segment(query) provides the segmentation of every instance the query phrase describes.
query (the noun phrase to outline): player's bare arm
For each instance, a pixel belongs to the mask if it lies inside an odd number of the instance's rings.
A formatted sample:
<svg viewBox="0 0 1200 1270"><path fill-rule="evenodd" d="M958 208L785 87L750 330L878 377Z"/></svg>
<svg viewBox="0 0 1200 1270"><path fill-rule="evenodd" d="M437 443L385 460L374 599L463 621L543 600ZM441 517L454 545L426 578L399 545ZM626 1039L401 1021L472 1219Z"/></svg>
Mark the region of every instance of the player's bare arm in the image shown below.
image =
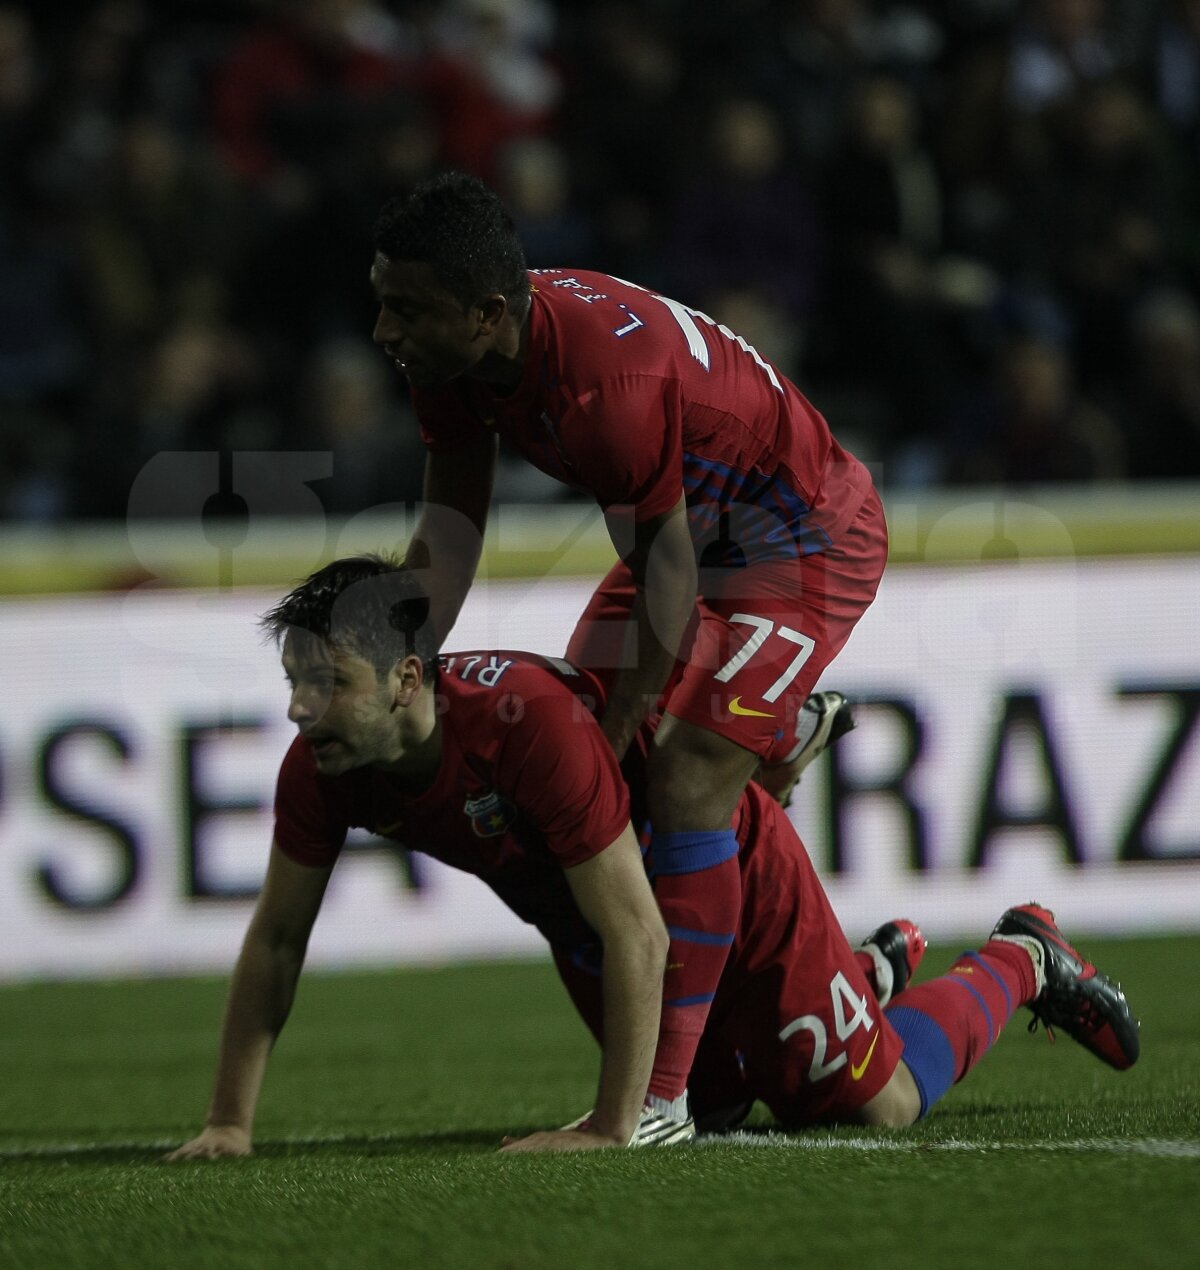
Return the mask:
<svg viewBox="0 0 1200 1270"><path fill-rule="evenodd" d="M566 871L566 877L583 916L603 942L604 1047L597 1100L586 1129L547 1131L507 1143L505 1150L572 1150L628 1145L638 1127L652 1068L660 1021L663 976L669 939L644 870L640 850L632 828L628 826L617 841L593 858Z"/></svg>
<svg viewBox="0 0 1200 1270"><path fill-rule="evenodd" d="M694 607L698 584L694 547L690 535L685 502L683 496L668 513L635 523L632 533L633 541L630 549L628 520L611 516L607 519L610 535L630 568L637 590L631 616L637 634L636 663L620 670L615 681L602 726L618 758L622 757L669 677Z"/></svg>
<svg viewBox="0 0 1200 1270"><path fill-rule="evenodd" d="M449 451L430 451L427 456L424 483L424 504L404 562L422 572L424 589L431 598L431 616L439 641L444 639L454 625L475 575L483 544L496 467L497 438L485 435L477 444Z"/></svg>
<svg viewBox="0 0 1200 1270"><path fill-rule="evenodd" d="M251 1154L255 1111L271 1049L290 1012L310 935L332 868L312 868L289 860L275 844L272 849L266 878L235 969L222 1027L214 1090L203 1132L165 1157L170 1161Z"/></svg>

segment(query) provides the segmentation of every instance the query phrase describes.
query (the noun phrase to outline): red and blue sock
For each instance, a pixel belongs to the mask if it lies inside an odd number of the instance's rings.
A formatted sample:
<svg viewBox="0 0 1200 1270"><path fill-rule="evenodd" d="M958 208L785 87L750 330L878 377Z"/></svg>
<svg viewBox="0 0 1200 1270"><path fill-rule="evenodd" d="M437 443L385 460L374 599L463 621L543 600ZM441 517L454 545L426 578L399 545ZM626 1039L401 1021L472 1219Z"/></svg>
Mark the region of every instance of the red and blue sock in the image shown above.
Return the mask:
<svg viewBox="0 0 1200 1270"><path fill-rule="evenodd" d="M736 937L741 909L741 876L737 858L738 842L732 830L654 834L652 844L655 895L670 937L660 1033L649 1093L672 1101L684 1091L717 986Z"/></svg>
<svg viewBox="0 0 1200 1270"><path fill-rule="evenodd" d="M1031 956L1017 944L991 939L980 951L963 953L944 976L909 988L884 1013L905 1044L903 1059L913 1076L921 1097L921 1117L925 1116L933 1105L984 1056L1016 1009L1034 998L1038 989Z"/></svg>

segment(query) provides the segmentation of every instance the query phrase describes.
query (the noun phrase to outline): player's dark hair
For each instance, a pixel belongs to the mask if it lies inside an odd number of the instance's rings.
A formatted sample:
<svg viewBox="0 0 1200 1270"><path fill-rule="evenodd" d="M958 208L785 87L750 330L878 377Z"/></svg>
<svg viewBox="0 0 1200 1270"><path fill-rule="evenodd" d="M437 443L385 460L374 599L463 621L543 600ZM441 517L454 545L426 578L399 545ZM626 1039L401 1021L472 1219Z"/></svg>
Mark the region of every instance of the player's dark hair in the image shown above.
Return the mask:
<svg viewBox="0 0 1200 1270"><path fill-rule="evenodd" d="M440 283L463 305L464 311L488 294L503 293L515 315L522 317L528 308L530 289L525 256L512 219L497 195L474 176L451 170L422 182L405 198L394 198L385 204L376 223L374 238L376 250L390 260L423 262L432 268Z"/></svg>
<svg viewBox="0 0 1200 1270"><path fill-rule="evenodd" d="M396 558L375 553L338 559L309 576L260 619L262 630L280 646L288 636L299 643L299 653L335 650L350 653L370 662L382 678L399 659L414 654L420 658L430 683L437 677L437 645L431 622L429 600L416 576Z"/></svg>

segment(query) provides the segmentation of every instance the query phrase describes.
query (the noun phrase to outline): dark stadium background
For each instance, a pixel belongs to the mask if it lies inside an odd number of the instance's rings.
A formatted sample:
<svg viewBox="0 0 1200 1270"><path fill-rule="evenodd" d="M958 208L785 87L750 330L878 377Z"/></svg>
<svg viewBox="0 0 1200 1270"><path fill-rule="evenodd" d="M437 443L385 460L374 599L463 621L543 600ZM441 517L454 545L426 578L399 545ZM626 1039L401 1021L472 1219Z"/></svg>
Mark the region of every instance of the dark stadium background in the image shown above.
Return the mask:
<svg viewBox="0 0 1200 1270"><path fill-rule="evenodd" d="M1200 478L1200 4L1193 0L757 0L708 5L675 0L380 0L108 0L0 4L0 520L14 527L124 518L133 477L159 451L330 450L334 474L313 486L330 514L419 496L420 457L403 389L370 345L370 227L381 200L445 165L470 168L498 186L519 220L532 266L596 267L662 290L723 320L797 378L846 441L874 464L886 490ZM526 503L569 497L519 464L505 466L498 498Z"/></svg>

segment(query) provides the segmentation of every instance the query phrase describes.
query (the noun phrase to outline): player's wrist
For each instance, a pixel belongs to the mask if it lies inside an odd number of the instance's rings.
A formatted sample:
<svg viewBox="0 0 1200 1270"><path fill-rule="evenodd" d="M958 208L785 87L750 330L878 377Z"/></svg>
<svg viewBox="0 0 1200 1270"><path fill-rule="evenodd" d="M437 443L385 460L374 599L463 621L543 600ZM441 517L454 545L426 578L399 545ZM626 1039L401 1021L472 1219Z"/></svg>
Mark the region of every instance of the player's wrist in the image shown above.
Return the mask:
<svg viewBox="0 0 1200 1270"><path fill-rule="evenodd" d="M607 1132L596 1130L587 1130L594 1136L602 1140L605 1145L623 1149L630 1145L633 1138L636 1134L636 1121L627 1133L623 1131Z"/></svg>
<svg viewBox="0 0 1200 1270"><path fill-rule="evenodd" d="M225 1136L243 1138L249 1142L251 1135L251 1128L246 1124L242 1122L225 1118L216 1118L210 1117L206 1122L206 1129Z"/></svg>
<svg viewBox="0 0 1200 1270"><path fill-rule="evenodd" d="M695 1129L689 1106L687 1091L673 1101L649 1095L638 1114L629 1124L627 1132L624 1123L616 1125L602 1113L590 1112L562 1127L566 1131L591 1133L624 1148L629 1147L672 1145L691 1141L695 1136Z"/></svg>
<svg viewBox="0 0 1200 1270"><path fill-rule="evenodd" d="M641 1108L636 1111L618 1118L600 1115L594 1113L586 1119L580 1127L584 1131L598 1136L615 1145L623 1148L628 1145L636 1133L640 1122Z"/></svg>
<svg viewBox="0 0 1200 1270"><path fill-rule="evenodd" d="M602 1093L595 1109L563 1128L576 1129L593 1134L622 1147L628 1145L636 1134L644 1111L644 1103L626 1107L621 1106L618 1100L609 1101Z"/></svg>

